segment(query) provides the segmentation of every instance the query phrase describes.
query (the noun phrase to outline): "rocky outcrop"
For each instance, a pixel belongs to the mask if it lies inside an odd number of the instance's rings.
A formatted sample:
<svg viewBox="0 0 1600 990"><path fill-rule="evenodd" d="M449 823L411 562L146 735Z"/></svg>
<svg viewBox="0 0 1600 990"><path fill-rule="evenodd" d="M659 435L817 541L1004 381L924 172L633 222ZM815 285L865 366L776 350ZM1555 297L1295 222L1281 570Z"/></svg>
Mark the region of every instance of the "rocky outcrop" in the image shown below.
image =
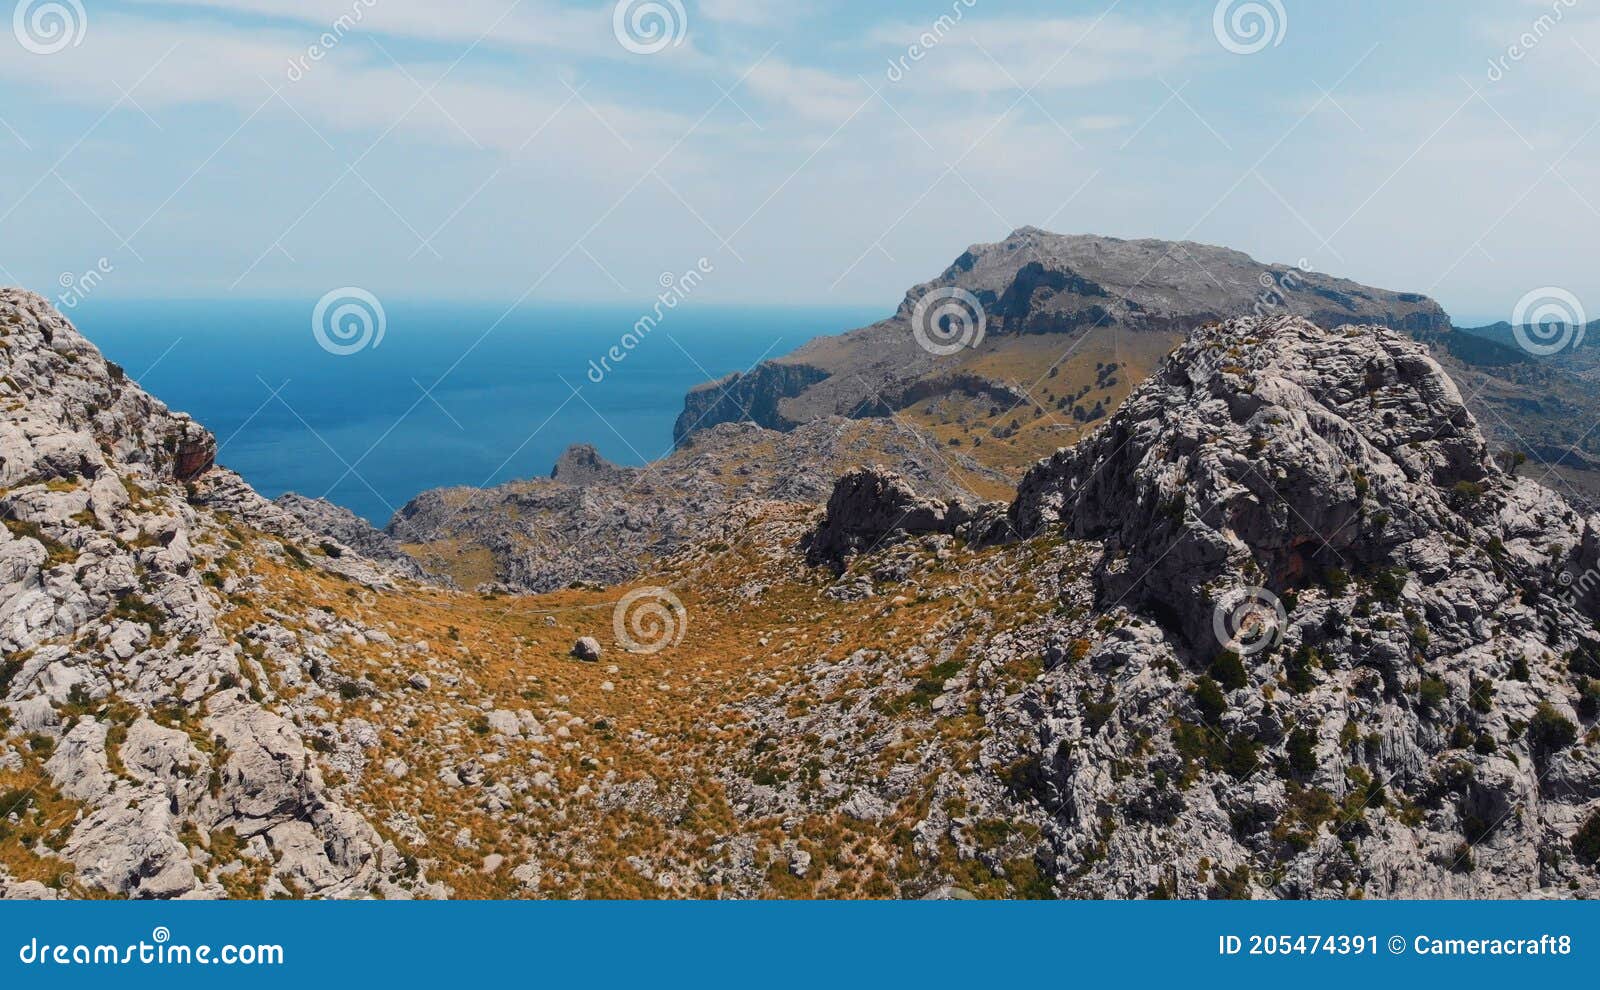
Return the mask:
<svg viewBox="0 0 1600 990"><path fill-rule="evenodd" d="M1033 468L1024 479L1009 516L1025 535L1061 524L1075 537L1105 541L1120 554L1117 573L1105 575L1106 595L1178 608L1196 628L1209 626L1206 586L1223 576L1252 574L1266 586L1282 589L1318 582L1333 570L1364 573L1426 555L1414 541L1487 540L1489 534L1474 533L1475 514L1488 490L1503 488L1539 502L1549 494L1530 483L1517 487L1493 464L1488 445L1453 384L1419 344L1375 326L1326 330L1300 318L1246 318L1194 333L1093 437ZM1561 561L1545 561L1543 574L1519 574L1520 579L1549 586ZM1543 510L1562 519L1576 517L1551 499ZM1575 534L1562 534L1567 547L1576 545Z"/></svg>
<svg viewBox="0 0 1600 990"><path fill-rule="evenodd" d="M800 395L808 387L828 378L829 372L803 363L783 362L764 362L747 373L733 372L723 378L697 386L686 395L684 409L674 424L674 440L681 443L695 432L707 430L724 423L752 422L768 429L784 431L794 428L800 423L785 416L781 408L783 400Z"/></svg>
<svg viewBox="0 0 1600 990"><path fill-rule="evenodd" d="M367 822L334 799L306 752L299 725L276 709L289 704L279 688L301 677L298 656L292 669L268 665L223 629L222 612L249 598L249 563L238 556L251 527L279 536L267 541L288 565L325 570L356 587L388 584L389 574L345 544L313 538L304 525L213 464L217 443L205 429L146 394L37 295L0 289L0 700L0 725L10 737L28 739L27 760L0 742L0 772L39 774L28 794L47 788L78 808L50 847L69 865L71 890L137 897L217 897L233 871L261 868L265 893L352 897L377 891L406 897L394 880L400 857ZM247 846L239 862L207 854L202 846L224 832Z"/></svg>
<svg viewBox="0 0 1600 990"><path fill-rule="evenodd" d="M637 475L635 470L621 467L608 461L591 445L584 444L571 446L559 457L550 474L550 480L563 484L580 487L599 484L614 485L627 483Z"/></svg>
<svg viewBox="0 0 1600 990"><path fill-rule="evenodd" d="M983 513L984 505L958 497L948 502L919 495L901 476L878 465L850 471L838 480L829 499L822 519L803 545L811 564L827 564L841 571L851 556L903 541L911 537L932 534L961 535Z"/></svg>
<svg viewBox="0 0 1600 990"><path fill-rule="evenodd" d="M1600 799L1600 763L1577 736L1600 712L1578 701L1597 652L1593 590L1572 575L1593 573L1597 519L1583 519L1549 489L1501 473L1454 385L1419 345L1381 327L1324 329L1297 318L1244 319L1196 332L1091 441L1039 465L1027 477L1010 513L1019 530L1096 540L1103 548L1092 577L1099 613L1147 615L1156 627L1128 628L1044 676L1037 719L1042 792L1056 796L1054 855L1081 857L1087 809L1120 800L1113 817L1127 832L1103 831L1107 866L1092 890L1131 893L1146 881L1181 892L1183 871L1164 872L1172 835L1217 863L1245 863L1240 879L1271 868L1278 880L1245 883L1287 896L1342 895L1357 887L1382 896L1525 896L1537 890L1595 890L1595 873L1570 859L1574 833ZM1138 737L1155 738L1156 764L1210 767L1209 788L1142 794L1134 805L1088 761L1081 732L1067 727L1095 694L1118 701L1090 751L1122 754ZM1333 833L1345 849L1321 838L1307 798L1319 790L1342 804ZM1191 720L1207 735L1162 732L1163 716ZM1165 660L1191 673L1169 687L1156 670ZM1235 824L1225 832L1205 825L1208 808Z"/></svg>

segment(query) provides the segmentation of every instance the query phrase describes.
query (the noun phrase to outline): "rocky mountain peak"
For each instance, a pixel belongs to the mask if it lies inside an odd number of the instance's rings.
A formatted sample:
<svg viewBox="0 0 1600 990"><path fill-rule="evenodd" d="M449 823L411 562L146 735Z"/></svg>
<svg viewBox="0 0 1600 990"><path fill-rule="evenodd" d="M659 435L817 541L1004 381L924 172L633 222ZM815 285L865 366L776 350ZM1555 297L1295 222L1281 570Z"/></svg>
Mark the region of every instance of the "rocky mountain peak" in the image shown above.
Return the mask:
<svg viewBox="0 0 1600 990"><path fill-rule="evenodd" d="M1000 242L972 245L935 280L911 288L896 317L909 320L927 293L956 287L978 299L994 333L1062 333L1088 326L1115 326L1144 330L1186 330L1208 321L1275 312L1295 314L1327 327L1349 323L1374 323L1415 332L1448 331L1449 319L1437 303L1423 295L1375 289L1311 270L1304 264L1268 264L1233 249L1194 242L1056 234L1034 227L1021 227Z"/></svg>
<svg viewBox="0 0 1600 990"><path fill-rule="evenodd" d="M583 486L593 484L610 484L625 481L634 473L605 459L596 448L589 444L578 444L569 447L562 453L553 466L550 475L550 480L570 485Z"/></svg>
<svg viewBox="0 0 1600 990"><path fill-rule="evenodd" d="M961 533L980 516L984 506L968 498L954 497L947 501L920 495L904 477L878 464L851 470L838 479L827 502L824 517L805 543L809 560L841 569L850 556L871 551L912 536Z"/></svg>
<svg viewBox="0 0 1600 990"><path fill-rule="evenodd" d="M1198 639L1209 634L1214 585L1241 582L1285 593L1394 569L1444 579L1454 562L1490 550L1498 559L1483 561L1486 581L1553 588L1564 561L1584 544L1585 526L1573 510L1547 489L1503 474L1455 385L1419 343L1381 326L1350 326L1328 329L1297 317L1248 318L1200 328L1185 341L1096 434L1036 465L1025 477L1009 515L1018 532L1029 535L1060 526L1075 537L1105 541L1114 554L1101 573L1104 594L1114 601L1150 604L1171 614ZM1532 528L1544 528L1545 543L1523 539Z"/></svg>

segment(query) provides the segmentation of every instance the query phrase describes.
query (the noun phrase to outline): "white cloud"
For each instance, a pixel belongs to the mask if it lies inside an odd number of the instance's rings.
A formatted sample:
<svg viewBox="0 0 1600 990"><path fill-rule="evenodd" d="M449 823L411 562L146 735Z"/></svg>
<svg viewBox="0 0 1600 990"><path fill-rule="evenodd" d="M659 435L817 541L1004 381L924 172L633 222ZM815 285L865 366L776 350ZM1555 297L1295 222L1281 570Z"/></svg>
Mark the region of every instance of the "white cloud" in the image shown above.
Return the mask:
<svg viewBox="0 0 1600 990"><path fill-rule="evenodd" d="M805 119L836 126L842 123L860 108L870 94L859 81L840 77L821 70L793 65L776 57L769 57L756 66L746 77L745 85L768 101L785 107Z"/></svg>
<svg viewBox="0 0 1600 990"><path fill-rule="evenodd" d="M159 8L188 7L206 13L246 14L272 20L299 23L311 29L308 40L342 22L366 33L465 46L478 43L494 48L550 48L604 55L625 55L612 34L610 10L578 9L532 0L450 0L449 4L423 0L137 0L154 15Z"/></svg>
<svg viewBox="0 0 1600 990"><path fill-rule="evenodd" d="M436 61L397 63L355 40L344 41L317 58L308 56L308 37L294 29L276 28L239 32L200 22L164 23L109 16L101 18L82 46L43 59L0 55L0 77L44 91L50 99L103 108L118 102L122 89L131 89L131 100L148 112L202 105L233 107L243 119L248 115L282 116L291 112L270 95L275 87L298 114L319 130L396 133L435 144L511 152L523 149L530 135L543 126L536 148L541 153L631 160L666 144L688 129L690 121L679 114L618 104L593 91L576 96L549 70L531 86L528 78L502 79L476 65Z"/></svg>
<svg viewBox="0 0 1600 990"><path fill-rule="evenodd" d="M968 13L958 21L950 14L942 22L886 24L868 34L871 43L894 49L889 61L899 67L908 85L933 90L985 93L1032 87L1042 91L1086 86L1126 79L1149 78L1170 70L1205 48L1194 39L1192 25L1166 20L1135 21L1117 16L1039 20L1015 18L984 19Z"/></svg>
<svg viewBox="0 0 1600 990"><path fill-rule="evenodd" d="M765 26L775 24L806 13L805 5L798 0L700 0L698 11L710 20L744 26Z"/></svg>

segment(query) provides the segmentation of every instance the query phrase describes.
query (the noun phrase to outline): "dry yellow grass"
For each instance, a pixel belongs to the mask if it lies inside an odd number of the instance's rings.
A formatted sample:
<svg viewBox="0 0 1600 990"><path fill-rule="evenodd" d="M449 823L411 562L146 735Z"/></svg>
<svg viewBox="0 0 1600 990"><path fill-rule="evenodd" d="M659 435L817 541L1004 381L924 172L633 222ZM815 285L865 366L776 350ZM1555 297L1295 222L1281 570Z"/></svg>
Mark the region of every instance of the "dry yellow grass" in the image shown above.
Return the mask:
<svg viewBox="0 0 1600 990"><path fill-rule="evenodd" d="M834 814L809 814L787 823L739 815L730 804L723 773L734 763L797 779L816 767L763 763L761 741L739 707L755 697L784 698L796 724L819 699L806 681L812 664L841 661L859 649L904 650L968 607L1002 608L1019 619L1048 607L1025 582L960 606L952 596L966 581L954 563L918 595L840 604L819 594L830 578L796 566L792 551L773 548L794 538L805 507L775 509L736 542L683 557L646 581L606 591L567 590L539 596L493 597L424 589L377 593L316 570L252 555L263 592L236 601L224 624L236 634L274 610L299 615L315 607L391 636L396 644L426 642L429 652L396 657L394 645L338 639L332 646L340 677L363 677L378 688L375 696L330 694L318 700L330 725L355 717L385 728L360 780L341 783L341 794L459 898L720 896L733 891L697 881L698 869L730 834L758 835L768 897L893 897L933 867L903 853L910 828L925 810L912 802L878 824ZM682 642L649 657L625 652L612 633L613 604L632 587L671 585L689 616ZM928 745L972 753L984 730L976 716L931 720L907 703L901 740L881 754L885 769ZM496 740L475 707L533 711L553 736L564 725L568 736L540 743ZM509 810L492 814L477 801L484 789L532 767L549 771L559 794L520 796ZM486 772L481 786L467 791L440 782L440 769L477 759ZM599 663L581 663L568 655L574 640L587 635L600 639L606 652ZM790 874L782 848L805 849L817 865L804 879ZM517 864L532 860L542 866L538 885L530 890L510 874ZM426 697L408 689L404 680L415 669L436 679ZM388 824L397 810L421 826L424 842ZM411 773L396 781L378 769L393 756L406 761ZM599 799L631 788L644 797L633 804ZM649 876L628 865L630 856L656 866ZM754 582L766 590L753 600L737 592ZM506 857L497 870L485 872L486 854ZM441 683L439 669L454 670L458 683ZM1038 670L1007 672L1021 684ZM456 844L462 829L471 830L470 847Z"/></svg>
<svg viewBox="0 0 1600 990"><path fill-rule="evenodd" d="M1036 461L1076 442L1110 415L1180 339L1178 335L1143 332L1124 332L1107 329L1079 337L1048 335L997 338L962 362L961 368L1026 391L1031 400L1016 405L962 396L935 397L916 404L901 414L945 444L1016 480ZM1090 422L1073 416L1073 408L1090 411L1098 405L1104 414ZM994 485L978 492L988 497L1007 498L1011 492Z"/></svg>

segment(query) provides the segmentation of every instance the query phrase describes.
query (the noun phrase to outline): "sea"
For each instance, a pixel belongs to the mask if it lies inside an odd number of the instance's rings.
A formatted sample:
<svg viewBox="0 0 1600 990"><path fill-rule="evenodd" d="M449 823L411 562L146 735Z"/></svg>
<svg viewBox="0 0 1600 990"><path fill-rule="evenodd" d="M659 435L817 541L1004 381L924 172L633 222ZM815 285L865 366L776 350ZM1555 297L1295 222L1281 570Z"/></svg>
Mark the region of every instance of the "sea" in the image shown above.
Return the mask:
<svg viewBox="0 0 1600 990"><path fill-rule="evenodd" d="M86 336L149 392L213 430L220 444L218 459L270 498L290 491L334 501L381 527L413 496L431 487L482 486L547 475L559 454L572 443L590 443L616 464L639 465L671 453L673 426L690 387L783 354L812 338L864 325L887 314L869 307L782 307L679 304L676 308L542 304L521 306L381 300L381 320L363 300L335 299L318 313L318 300L133 301L89 298L65 313ZM643 334L634 330L644 316L652 318Z"/></svg>

